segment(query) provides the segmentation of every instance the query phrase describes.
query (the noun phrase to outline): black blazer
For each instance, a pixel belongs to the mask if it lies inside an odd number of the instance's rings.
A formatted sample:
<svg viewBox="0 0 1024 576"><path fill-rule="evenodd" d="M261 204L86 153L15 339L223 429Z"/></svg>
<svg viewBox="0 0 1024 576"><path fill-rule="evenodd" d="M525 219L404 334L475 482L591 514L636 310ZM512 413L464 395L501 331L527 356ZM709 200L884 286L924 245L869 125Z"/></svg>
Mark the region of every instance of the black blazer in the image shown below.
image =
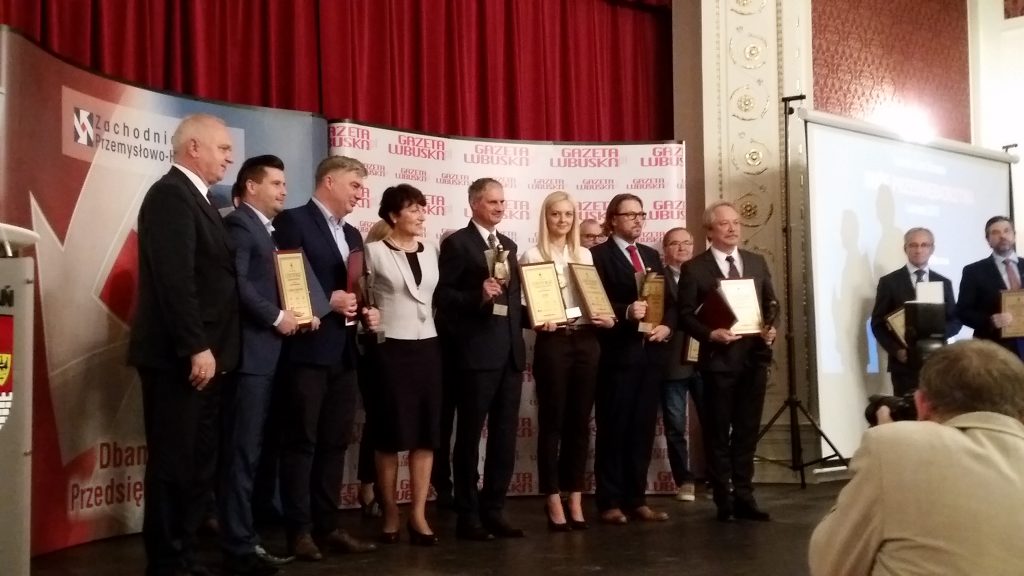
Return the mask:
<svg viewBox="0 0 1024 576"><path fill-rule="evenodd" d="M327 300L334 290L348 290L347 267L324 215L316 204L311 199L306 205L286 210L274 219L274 236L279 250L302 249L306 260ZM356 326L346 326L345 316L332 311L323 316L318 330L298 334L288 339L284 357L291 362L329 367L343 363L354 368L357 354L355 344ZM362 238L356 228L345 222L343 229L350 251L363 250Z"/></svg>
<svg viewBox="0 0 1024 576"><path fill-rule="evenodd" d="M889 328L885 319L888 315L902 307L906 302L914 299L917 295L908 268L904 266L880 278L870 322L872 332L878 342L890 356L888 371L911 371L907 365L898 361L895 355L903 346ZM944 299L946 310L946 338L950 337L959 332L961 325L956 313L956 305L951 283L949 279L929 269L926 281L939 281L943 282Z"/></svg>
<svg viewBox="0 0 1024 576"><path fill-rule="evenodd" d="M644 334L638 331L639 322L627 318L626 311L629 305L638 300L635 271L631 262L615 242L614 238L610 238L605 242L591 248L594 264L618 320L612 328L598 331L602 348L601 360L603 364L617 366L632 366L649 362L663 369L668 356L668 347L666 343L654 343L646 341ZM637 243L637 251L645 267L660 274L665 272L659 253L653 248ZM676 326L677 314L674 294L666 288L663 324L674 330Z"/></svg>
<svg viewBox="0 0 1024 576"><path fill-rule="evenodd" d="M169 368L188 366L191 355L210 349L215 358L218 373L233 370L238 363L240 343L239 308L232 242L218 213L182 171L174 167L149 188L141 206L138 217L138 294L128 353L129 364L140 367Z"/></svg>
<svg viewBox="0 0 1024 576"><path fill-rule="evenodd" d="M748 336L729 344L710 342L711 329L698 320L696 311L712 291L718 288L719 282L725 278L714 258L712 251L708 249L683 265L681 269L678 297L679 301L679 324L686 333L700 341L698 369L716 372L726 372L737 371L755 365L766 365L770 363L772 352L763 339L756 335ZM776 300L769 270L763 257L755 253L740 249L744 278L753 278L764 318L768 315L771 302Z"/></svg>
<svg viewBox="0 0 1024 576"><path fill-rule="evenodd" d="M235 246L242 322L242 354L238 371L243 373L264 375L273 373L279 358L283 336L272 326L281 311L273 254L275 247L273 240L254 209L243 203L239 208L227 215L224 220Z"/></svg>
<svg viewBox="0 0 1024 576"><path fill-rule="evenodd" d="M493 315L493 303L482 304L482 284L490 275L485 255L488 246L472 221L468 226L451 234L441 245L439 257L439 280L435 295L435 303L439 316L444 318L443 327L451 337L455 356L459 358L461 368L469 370L498 370L504 368L510 356L517 371L525 369L525 346L523 338L523 321L517 247L511 239L501 233L496 234L500 244L508 251L509 277L506 291L508 298L508 317Z"/></svg>
<svg viewBox="0 0 1024 576"><path fill-rule="evenodd" d="M1008 289L994 259L990 256L964 267L961 280L958 302L956 308L959 319L967 326L974 329L974 337L996 341L1017 355L1016 338L1002 339L999 330L992 325L991 316L1001 311L1001 292ZM1019 275L1024 279L1024 270L1021 266L1022 262L1018 260Z"/></svg>

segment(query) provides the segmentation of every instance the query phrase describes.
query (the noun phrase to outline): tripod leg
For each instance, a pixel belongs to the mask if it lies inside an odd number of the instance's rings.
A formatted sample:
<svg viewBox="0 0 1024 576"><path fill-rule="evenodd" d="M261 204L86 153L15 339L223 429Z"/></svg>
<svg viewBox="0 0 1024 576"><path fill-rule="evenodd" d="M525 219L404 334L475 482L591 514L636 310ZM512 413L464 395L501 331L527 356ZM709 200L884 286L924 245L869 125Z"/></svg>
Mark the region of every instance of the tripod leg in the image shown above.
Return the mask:
<svg viewBox="0 0 1024 576"><path fill-rule="evenodd" d="M791 452L792 460L791 469L795 471L799 471L802 490L806 488L806 483L802 452L802 442L800 437L799 422L799 417L797 409L800 405L799 400L793 401L786 401L789 408L790 424L790 430Z"/></svg>
<svg viewBox="0 0 1024 576"><path fill-rule="evenodd" d="M824 432L802 404L798 402L798 406L800 410L808 420L817 432L826 442L840 460L845 466L850 465L848 461Z"/></svg>
<svg viewBox="0 0 1024 576"><path fill-rule="evenodd" d="M785 411L788 405L788 401L785 401L779 408L768 422L762 429L757 438L758 443L778 419Z"/></svg>

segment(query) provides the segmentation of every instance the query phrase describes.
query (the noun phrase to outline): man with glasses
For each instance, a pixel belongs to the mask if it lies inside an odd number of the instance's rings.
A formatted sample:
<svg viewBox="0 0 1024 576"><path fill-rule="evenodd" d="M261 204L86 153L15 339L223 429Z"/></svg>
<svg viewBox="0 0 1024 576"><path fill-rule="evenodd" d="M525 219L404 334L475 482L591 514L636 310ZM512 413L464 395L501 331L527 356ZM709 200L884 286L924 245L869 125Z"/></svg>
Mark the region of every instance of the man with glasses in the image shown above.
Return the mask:
<svg viewBox="0 0 1024 576"><path fill-rule="evenodd" d="M607 238L603 231L600 223L593 219L587 219L580 223L580 231L581 245L585 248L590 249L599 244L603 243Z"/></svg>
<svg viewBox="0 0 1024 576"><path fill-rule="evenodd" d="M684 348L686 337L682 331L677 331L670 340L667 367L661 390L662 398L662 409L668 458L677 491L675 499L682 502L695 501L695 477L690 467L687 434L688 393L692 398L699 419L702 411L702 381L693 364L685 360ZM693 238L686 228L679 227L668 230L663 239L663 248L668 292L675 296L677 292L681 266L693 257Z"/></svg>
<svg viewBox="0 0 1024 576"><path fill-rule="evenodd" d="M963 267L957 309L959 319L967 326L973 329L975 338L992 340L1024 359L1024 338L1002 337L1002 329L1013 322L1012 312L1002 309L1002 292L1006 290L1019 290L1022 286L1021 278L1024 274L1024 264L1015 252L1015 231L1013 222L1004 216L994 216L986 222L985 235L992 252L989 256Z"/></svg>
<svg viewBox="0 0 1024 576"><path fill-rule="evenodd" d="M604 227L611 239L592 248L594 263L618 320L613 328L601 331L600 368L596 394L596 418L597 428L595 461L596 499L602 522L617 525L627 524L630 518L641 521L663 521L669 519L666 513L652 510L645 502L647 475L653 444L660 388L668 353L666 342L670 339L676 318L675 301L670 291L665 291L663 322L645 332L640 332L640 322L648 313L649 304L640 295L640 284L648 271L665 276L659 253L655 249L638 243L646 218L641 199L633 194L619 194L609 202Z"/></svg>
<svg viewBox="0 0 1024 576"><path fill-rule="evenodd" d="M950 280L929 269L928 262L935 249L933 233L926 228L915 227L907 231L904 236L904 251L907 256L907 264L881 278L878 285L875 302L871 317L871 328L877 342L887 351L889 358L888 366L895 395L905 395L917 387L920 368L908 364L908 351L902 338L894 333L886 320L889 315L898 310L908 301L916 299L916 285L920 282L942 282L946 309L946 337L952 336L960 330L960 324L956 317L955 301Z"/></svg>

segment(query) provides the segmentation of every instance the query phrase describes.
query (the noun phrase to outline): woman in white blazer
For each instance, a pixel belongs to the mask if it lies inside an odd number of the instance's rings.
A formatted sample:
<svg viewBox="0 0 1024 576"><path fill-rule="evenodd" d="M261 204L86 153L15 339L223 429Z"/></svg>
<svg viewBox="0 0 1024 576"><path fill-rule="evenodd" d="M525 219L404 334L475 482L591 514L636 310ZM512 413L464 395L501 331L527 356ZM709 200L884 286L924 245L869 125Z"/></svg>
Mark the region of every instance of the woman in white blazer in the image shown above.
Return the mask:
<svg viewBox="0 0 1024 576"><path fill-rule="evenodd" d="M534 349L533 372L538 403L538 445L537 449L539 488L547 497L546 509L549 529L554 532L587 529L587 524L582 513L582 495L590 435L590 417L594 402L600 349L595 330L614 326L614 316L587 317L583 314L562 327L549 323L538 328ZM581 246L576 203L567 192L557 191L548 195L543 202L538 235L538 245L528 250L521 259L522 264L554 262L566 310L579 310L581 302L569 268L570 263L593 265L591 251ZM565 514L560 496L562 491L568 493L569 515Z"/></svg>
<svg viewBox="0 0 1024 576"><path fill-rule="evenodd" d="M439 344L433 318L433 293L438 281L438 252L436 247L417 240L424 232L426 198L418 189L407 184L401 184L387 189L382 196L379 215L391 225L390 235L380 241L366 244L367 286L372 298L371 303L381 311L380 327L386 339L371 348L377 378L372 421L378 484L383 504L384 520L381 542L397 543L400 526L399 510L396 501L398 452L409 451L409 465L412 493L412 510L407 524L411 543L421 545L434 545L437 541L425 518L425 506L429 489L434 450L440 442L441 373Z"/></svg>

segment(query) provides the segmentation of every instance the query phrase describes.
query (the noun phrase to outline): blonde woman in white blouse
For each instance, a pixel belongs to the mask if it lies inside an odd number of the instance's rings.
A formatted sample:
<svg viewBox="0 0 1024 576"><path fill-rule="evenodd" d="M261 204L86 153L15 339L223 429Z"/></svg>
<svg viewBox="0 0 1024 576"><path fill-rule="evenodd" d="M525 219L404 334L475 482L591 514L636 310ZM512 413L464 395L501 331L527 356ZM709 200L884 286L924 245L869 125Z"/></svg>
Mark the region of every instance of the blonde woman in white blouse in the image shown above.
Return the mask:
<svg viewBox="0 0 1024 576"><path fill-rule="evenodd" d="M546 508L549 529L554 532L587 529L587 524L582 513L582 494L590 434L590 417L594 402L600 351L595 330L613 326L615 319L610 316L582 317L571 321L566 327L548 323L538 329L534 349L533 372L538 403L538 470L540 490L547 495ZM568 267L570 263L593 264L590 251L580 245L580 234L575 201L567 192L557 191L548 195L543 202L537 245L526 252L520 261L524 264L554 262L566 309L580 307L580 298ZM569 514L565 512L561 499L561 492L568 492Z"/></svg>

